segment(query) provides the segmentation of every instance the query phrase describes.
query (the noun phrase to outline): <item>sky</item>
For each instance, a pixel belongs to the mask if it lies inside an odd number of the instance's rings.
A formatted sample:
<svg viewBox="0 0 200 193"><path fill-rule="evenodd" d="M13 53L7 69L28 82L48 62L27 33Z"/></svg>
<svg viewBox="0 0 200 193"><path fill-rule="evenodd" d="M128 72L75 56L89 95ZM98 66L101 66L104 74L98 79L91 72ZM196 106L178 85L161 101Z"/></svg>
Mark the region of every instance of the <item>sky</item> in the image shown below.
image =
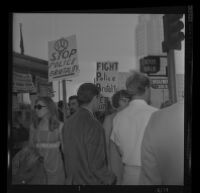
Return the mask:
<svg viewBox="0 0 200 193"><path fill-rule="evenodd" d="M119 61L119 71L123 72L127 72L132 69L138 69L136 54L135 34L135 30L138 23L138 14L73 14L65 13L67 14L55 13L56 14L48 13L22 13L15 13L13 19L13 50L16 52L20 52L20 38L19 23L22 23L22 29L25 53L27 55L43 59L48 61L48 41L56 40L62 37L67 37L75 34L77 41L78 59L79 63L80 73L78 77L74 78L72 82L67 82L67 96L74 94L81 83L86 82L93 82L94 80L96 69L96 61ZM174 56L184 63L183 52L176 52ZM182 65L177 68L177 73L184 73L184 66ZM54 88L57 94L58 88L58 82L54 82ZM58 100L58 94L53 100Z"/></svg>

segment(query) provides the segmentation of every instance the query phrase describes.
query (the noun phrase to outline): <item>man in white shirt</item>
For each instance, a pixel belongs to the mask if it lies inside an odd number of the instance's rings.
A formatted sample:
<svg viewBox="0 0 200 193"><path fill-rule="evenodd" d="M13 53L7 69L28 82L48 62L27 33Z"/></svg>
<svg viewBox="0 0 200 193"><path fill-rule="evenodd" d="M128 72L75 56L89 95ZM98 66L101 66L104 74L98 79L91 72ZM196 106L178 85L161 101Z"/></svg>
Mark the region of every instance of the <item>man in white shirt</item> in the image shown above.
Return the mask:
<svg viewBox="0 0 200 193"><path fill-rule="evenodd" d="M124 170L122 180L122 185L139 185L139 178L141 170L141 144L143 137L144 132L152 113L156 111L157 109L149 105L150 101L150 82L149 78L145 75L141 73L134 71L132 75L127 79L126 84L127 89L132 96L132 100L129 104L129 106L117 114L113 122L113 129L111 135L111 143L114 143L117 147L122 157L122 161L124 165ZM113 144L109 147L113 148Z"/></svg>
<svg viewBox="0 0 200 193"><path fill-rule="evenodd" d="M143 139L141 151L141 157L142 167L140 179L140 185L183 185L184 179L184 102L178 102L168 107L154 113L151 117L147 127L146 127Z"/></svg>

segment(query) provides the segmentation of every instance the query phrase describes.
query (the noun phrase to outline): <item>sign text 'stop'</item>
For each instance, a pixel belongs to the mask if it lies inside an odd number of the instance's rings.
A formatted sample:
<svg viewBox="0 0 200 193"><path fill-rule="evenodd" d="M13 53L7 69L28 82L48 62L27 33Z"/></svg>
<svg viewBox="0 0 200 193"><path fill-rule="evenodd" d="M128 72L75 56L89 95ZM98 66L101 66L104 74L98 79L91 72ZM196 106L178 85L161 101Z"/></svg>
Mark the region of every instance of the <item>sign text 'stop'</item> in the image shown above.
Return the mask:
<svg viewBox="0 0 200 193"><path fill-rule="evenodd" d="M77 76L79 73L79 67L78 63L77 48L76 37L77 36L73 35L66 38L62 38L55 41L50 41L48 45L49 51L49 64L48 62L49 71L48 75L49 77L49 81L57 80L61 80L71 78Z"/></svg>

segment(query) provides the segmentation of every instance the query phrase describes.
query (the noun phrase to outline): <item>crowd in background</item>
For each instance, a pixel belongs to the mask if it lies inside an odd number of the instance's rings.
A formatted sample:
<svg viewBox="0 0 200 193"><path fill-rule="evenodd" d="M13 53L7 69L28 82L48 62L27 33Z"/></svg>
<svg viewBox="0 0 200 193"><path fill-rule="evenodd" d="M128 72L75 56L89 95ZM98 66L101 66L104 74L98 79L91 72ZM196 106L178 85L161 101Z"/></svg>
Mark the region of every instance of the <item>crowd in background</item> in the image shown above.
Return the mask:
<svg viewBox="0 0 200 193"><path fill-rule="evenodd" d="M80 86L76 95L69 97L69 101L64 105L64 101L60 101L56 104L50 97L40 97L35 101L34 110L27 106L25 115L20 111L13 114L12 143L12 175L14 184L46 184L69 185L183 185L184 139L184 110L183 103L172 104L168 102L162 105L160 110L151 106L150 79L145 75L138 72L133 72L126 82L127 89L118 91L112 96L111 101L107 100L105 111L99 111L98 107L101 94L99 88L95 85L91 83L85 83Z"/></svg>

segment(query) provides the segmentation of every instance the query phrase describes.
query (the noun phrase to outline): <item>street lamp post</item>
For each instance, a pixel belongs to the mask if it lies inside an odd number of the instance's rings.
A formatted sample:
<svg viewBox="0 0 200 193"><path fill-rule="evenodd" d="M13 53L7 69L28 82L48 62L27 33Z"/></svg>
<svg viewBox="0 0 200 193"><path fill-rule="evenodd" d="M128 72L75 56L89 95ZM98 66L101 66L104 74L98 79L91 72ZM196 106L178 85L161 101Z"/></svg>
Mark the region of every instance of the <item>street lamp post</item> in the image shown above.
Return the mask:
<svg viewBox="0 0 200 193"><path fill-rule="evenodd" d="M168 65L168 82L169 94L169 98L172 103L176 103L177 101L176 86L176 76L175 63L174 54L174 50L169 50L167 55Z"/></svg>
<svg viewBox="0 0 200 193"><path fill-rule="evenodd" d="M164 42L163 40L162 45L163 52L167 52L168 66L168 82L169 94L169 98L172 103L176 103L177 102L176 85L176 74L175 67L174 50L181 50L181 41L185 40L184 39L184 33L180 31L184 28L184 25L182 21L180 20L183 16L183 14L167 14L163 16L164 38Z"/></svg>

